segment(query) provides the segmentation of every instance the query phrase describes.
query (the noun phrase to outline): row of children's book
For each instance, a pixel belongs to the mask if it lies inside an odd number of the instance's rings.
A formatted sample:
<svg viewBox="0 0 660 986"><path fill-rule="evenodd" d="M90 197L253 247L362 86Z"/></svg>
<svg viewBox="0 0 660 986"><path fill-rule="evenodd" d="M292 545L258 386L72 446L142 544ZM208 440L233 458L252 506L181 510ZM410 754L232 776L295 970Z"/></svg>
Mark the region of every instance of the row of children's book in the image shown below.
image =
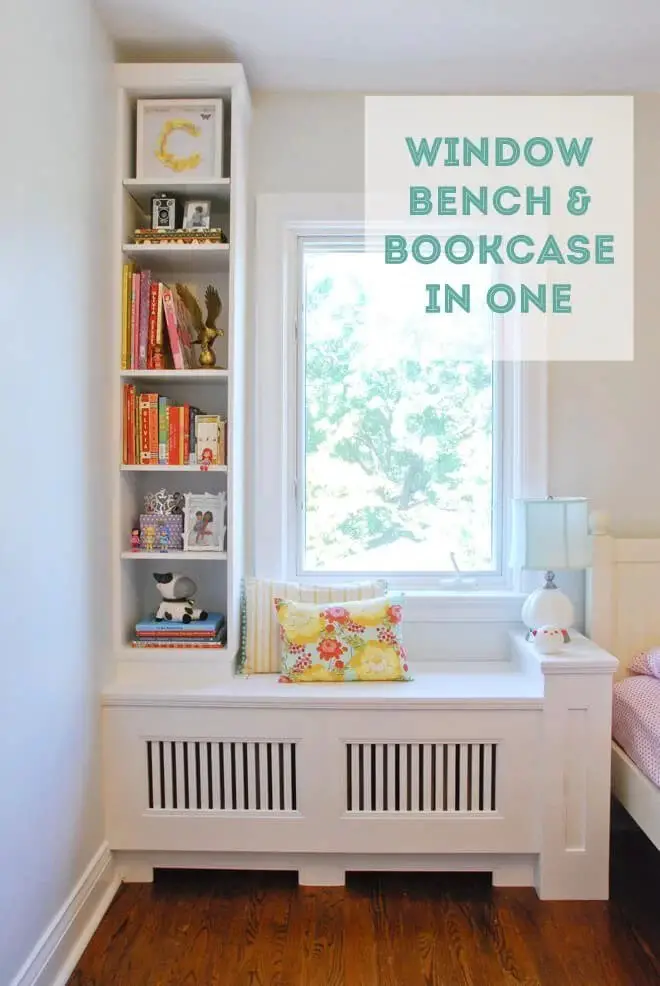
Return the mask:
<svg viewBox="0 0 660 986"><path fill-rule="evenodd" d="M138 369L164 369L169 367L181 370L198 368L193 345L196 329L190 309L191 289L182 284L168 285L152 278L152 271L138 271L133 262L124 264L122 292L122 343L121 370Z"/></svg>
<svg viewBox="0 0 660 986"><path fill-rule="evenodd" d="M203 413L200 409L187 404L175 404L170 398L154 393L137 393L134 384L123 384L123 463L129 465L226 465L226 420L220 415Z"/></svg>

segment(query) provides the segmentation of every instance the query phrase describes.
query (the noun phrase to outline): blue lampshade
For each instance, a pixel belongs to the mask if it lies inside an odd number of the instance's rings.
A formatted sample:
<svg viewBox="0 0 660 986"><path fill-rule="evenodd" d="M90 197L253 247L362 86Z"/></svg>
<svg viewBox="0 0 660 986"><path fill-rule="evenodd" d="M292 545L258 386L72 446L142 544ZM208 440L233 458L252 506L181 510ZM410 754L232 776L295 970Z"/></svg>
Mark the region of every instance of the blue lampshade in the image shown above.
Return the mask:
<svg viewBox="0 0 660 986"><path fill-rule="evenodd" d="M591 564L591 540L589 534L589 501L584 498L557 498L542 499L519 499L514 501L514 533L512 559L514 567L527 570L584 569Z"/></svg>

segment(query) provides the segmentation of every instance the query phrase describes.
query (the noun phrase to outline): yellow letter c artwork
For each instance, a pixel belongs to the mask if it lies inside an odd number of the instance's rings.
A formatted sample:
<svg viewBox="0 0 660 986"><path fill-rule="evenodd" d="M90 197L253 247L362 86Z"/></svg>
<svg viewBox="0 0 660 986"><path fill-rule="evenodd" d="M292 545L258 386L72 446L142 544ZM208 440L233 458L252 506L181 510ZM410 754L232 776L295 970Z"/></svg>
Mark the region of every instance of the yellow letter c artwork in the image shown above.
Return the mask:
<svg viewBox="0 0 660 986"><path fill-rule="evenodd" d="M200 137L201 129L190 121L181 119L175 119L166 121L161 132L158 148L154 153L158 160L165 166L176 172L181 172L194 169L201 163L201 156L198 152L185 158L177 157L167 150L168 138L174 130L182 130L194 137Z"/></svg>

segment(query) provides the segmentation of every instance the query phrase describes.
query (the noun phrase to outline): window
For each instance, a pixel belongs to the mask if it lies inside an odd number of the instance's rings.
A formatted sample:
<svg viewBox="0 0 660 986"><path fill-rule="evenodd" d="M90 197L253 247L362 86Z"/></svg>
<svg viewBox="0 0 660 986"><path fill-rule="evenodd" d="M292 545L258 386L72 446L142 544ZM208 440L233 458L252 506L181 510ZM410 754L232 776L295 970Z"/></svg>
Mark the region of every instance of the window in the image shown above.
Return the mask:
<svg viewBox="0 0 660 986"><path fill-rule="evenodd" d="M392 275L379 249L369 249L360 237L329 235L298 238L299 315L297 337L296 435L298 455L295 493L297 498L296 565L297 575L374 574L419 579L452 571L452 557L463 571L492 575L501 571L501 460L503 448L498 423L501 364L492 363L490 314L478 310L458 319L461 331L472 340L470 359L462 346L459 358L446 358L451 349L441 320L431 332L429 316L410 314L409 305L393 312L379 306L384 279ZM474 264L461 280L489 277L489 270Z"/></svg>
<svg viewBox="0 0 660 986"><path fill-rule="evenodd" d="M255 563L257 575L316 580L380 575L409 590L442 589L457 567L487 588L509 588L509 503L513 494L545 495L545 368L494 361L492 313L476 308L444 322L439 314L436 332L429 332L429 317L409 312L411 292L403 292L406 304L381 307L381 287L392 271L384 263L382 248L365 243L356 197L310 196L263 196L258 210L256 444ZM485 297L484 282L492 283L498 271L468 263L461 268L461 281L473 284L473 296ZM452 348L448 325L462 346Z"/></svg>

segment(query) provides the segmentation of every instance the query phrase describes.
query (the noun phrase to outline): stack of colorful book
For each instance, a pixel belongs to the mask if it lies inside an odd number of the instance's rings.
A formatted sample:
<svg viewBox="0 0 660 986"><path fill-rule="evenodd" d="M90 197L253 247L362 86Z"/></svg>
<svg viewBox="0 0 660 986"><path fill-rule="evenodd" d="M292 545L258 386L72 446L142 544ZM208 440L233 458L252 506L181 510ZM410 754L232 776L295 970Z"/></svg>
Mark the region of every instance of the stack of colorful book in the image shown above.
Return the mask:
<svg viewBox="0 0 660 986"><path fill-rule="evenodd" d="M140 369L164 369L168 366L178 370L199 369L193 347L193 339L196 333L192 315L184 298L191 298L190 292L182 285L169 286L152 278L151 271L138 271L133 262L124 264L123 271L122 315L122 343L121 370Z"/></svg>
<svg viewBox="0 0 660 986"><path fill-rule="evenodd" d="M186 623L175 621L158 621L154 617L138 622L135 627L135 638L132 643L132 647L177 648L223 648L226 642L225 616L218 612L211 612L205 620L199 620Z"/></svg>
<svg viewBox="0 0 660 986"><path fill-rule="evenodd" d="M127 465L193 465L208 460L208 465L226 465L226 421L221 415L206 415L198 408L187 404L177 405L170 398L154 393L138 393L134 384L123 384L123 462ZM215 436L215 444L209 445L209 434ZM206 448L212 449L204 455Z"/></svg>

